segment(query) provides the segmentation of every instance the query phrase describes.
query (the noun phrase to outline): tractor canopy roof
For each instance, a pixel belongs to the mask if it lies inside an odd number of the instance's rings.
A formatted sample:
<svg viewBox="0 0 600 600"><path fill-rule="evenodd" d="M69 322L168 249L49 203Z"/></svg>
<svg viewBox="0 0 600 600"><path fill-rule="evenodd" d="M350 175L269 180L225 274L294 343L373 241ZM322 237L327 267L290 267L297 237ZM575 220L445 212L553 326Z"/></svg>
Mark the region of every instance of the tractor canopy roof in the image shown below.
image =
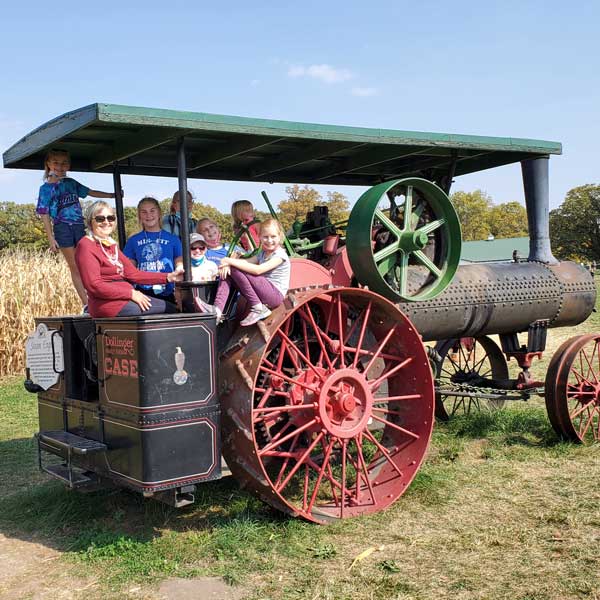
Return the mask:
<svg viewBox="0 0 600 600"><path fill-rule="evenodd" d="M457 176L541 156L562 153L561 143L528 139L419 132L305 123L95 103L50 120L21 139L2 155L6 168L43 169L44 155L51 147L70 151L72 159L71 170L83 172L112 172L115 163L123 174L177 177L177 138L185 136L188 178L293 183L356 185L371 185L396 178L414 176L435 180L450 172Z"/></svg>

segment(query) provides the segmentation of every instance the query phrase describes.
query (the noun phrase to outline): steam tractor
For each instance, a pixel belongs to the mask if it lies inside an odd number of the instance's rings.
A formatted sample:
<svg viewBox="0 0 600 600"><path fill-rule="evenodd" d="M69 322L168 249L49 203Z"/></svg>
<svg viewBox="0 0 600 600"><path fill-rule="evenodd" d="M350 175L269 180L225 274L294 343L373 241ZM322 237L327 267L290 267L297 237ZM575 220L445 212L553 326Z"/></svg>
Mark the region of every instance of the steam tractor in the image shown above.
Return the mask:
<svg viewBox="0 0 600 600"><path fill-rule="evenodd" d="M27 388L38 395L40 431L37 435L40 468L75 488L111 483L178 506L191 503L196 485L221 477L222 457L239 483L277 509L319 523L376 512L393 503L410 484L426 454L436 411L442 419L458 409L544 395L551 423L561 437L581 442L600 438L599 335L587 335L567 340L553 356L545 381L535 381L529 371L532 360L544 351L547 329L583 323L594 308L596 293L592 277L575 263L556 261L550 249L548 219L548 157L561 153L561 145L554 142L320 125L101 104L94 104L59 116L30 133L3 154L4 167L40 170L50 147L70 151L73 171L113 174L121 246L125 241L120 175L176 176L181 197L186 197L188 178L361 186L365 189L345 223L331 223L325 207L315 207L289 234L285 244L292 258L291 288L284 302L268 319L246 329L237 325L245 307L232 296L223 325L216 326L214 317L194 312L194 297L211 298L215 285L190 282L189 240L183 239L186 280L180 285L181 313L170 315L93 319L85 315L40 317L27 341ZM507 164L521 164L530 234L530 252L527 261L462 265L460 223L447 195L455 177ZM509 376L507 358L515 358L521 370L517 377ZM189 217L187 205L181 203L183 230ZM490 336L499 334L500 347Z"/></svg>

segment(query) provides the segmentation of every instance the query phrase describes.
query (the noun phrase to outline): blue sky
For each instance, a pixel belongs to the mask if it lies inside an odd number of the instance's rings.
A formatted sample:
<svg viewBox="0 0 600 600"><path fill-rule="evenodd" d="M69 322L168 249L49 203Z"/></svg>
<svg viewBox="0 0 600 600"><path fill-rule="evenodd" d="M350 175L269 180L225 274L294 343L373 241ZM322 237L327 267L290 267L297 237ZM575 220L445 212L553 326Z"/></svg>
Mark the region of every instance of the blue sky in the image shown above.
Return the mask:
<svg viewBox="0 0 600 600"><path fill-rule="evenodd" d="M600 2L529 1L477 2L332 1L207 3L203 2L108 1L98 4L76 2L10 2L3 10L0 25L0 51L4 59L0 92L0 148L2 152L35 127L69 110L95 102L101 102L344 125L545 139L563 142L563 155L550 160L551 207L557 207L572 186L599 182L597 142L600 138L600 47L597 30L600 22ZM197 199L226 211L234 199L249 198L261 209L260 190L265 188L274 202L283 199L285 186L193 180L189 184ZM518 164L455 179L453 190L484 189L497 203L524 199ZM0 201L34 202L41 182L41 172L0 169ZM135 204L145 193L167 198L177 187L176 179L123 177L127 204ZM113 183L109 175L72 174L95 189L110 190ZM336 188L354 202L363 189L338 186L318 188L323 192Z"/></svg>

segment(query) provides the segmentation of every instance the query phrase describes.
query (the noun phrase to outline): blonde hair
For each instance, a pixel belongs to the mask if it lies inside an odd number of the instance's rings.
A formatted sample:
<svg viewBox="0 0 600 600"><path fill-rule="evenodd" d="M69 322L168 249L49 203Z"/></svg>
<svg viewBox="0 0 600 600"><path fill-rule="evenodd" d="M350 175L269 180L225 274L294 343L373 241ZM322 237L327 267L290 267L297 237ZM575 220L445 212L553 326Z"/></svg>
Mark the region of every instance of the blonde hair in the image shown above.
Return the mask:
<svg viewBox="0 0 600 600"><path fill-rule="evenodd" d="M172 200L170 206L170 213L174 215L177 211L175 209L175 204L180 202L179 195L180 197L179 191L176 191L173 195ZM192 193L188 190L187 192L187 196L188 202L194 203L193 202L193 197Z"/></svg>
<svg viewBox="0 0 600 600"><path fill-rule="evenodd" d="M96 200L86 209L85 216L85 224L88 229L88 231L91 235L92 227L92 222L97 214L102 210L106 208L110 210L114 215L114 210L112 206L103 200Z"/></svg>
<svg viewBox="0 0 600 600"><path fill-rule="evenodd" d="M233 203L231 209L231 215L233 220L234 226L238 226L242 224L242 220L241 215L246 210L250 210L254 211L253 204L248 200L238 200Z"/></svg>
<svg viewBox="0 0 600 600"><path fill-rule="evenodd" d="M202 217L197 223L196 230L199 234L200 232L200 228L202 224L207 223L215 225L220 231L219 225L212 219L208 217Z"/></svg>
<svg viewBox="0 0 600 600"><path fill-rule="evenodd" d="M48 165L48 161L55 156L60 155L66 156L70 163L70 154L68 151L59 149L52 149L47 152L44 161L44 174L43 179L47 181L50 171Z"/></svg>
<svg viewBox="0 0 600 600"><path fill-rule="evenodd" d="M140 213L141 207L143 203L149 203L154 205L158 209L159 215L159 219L162 219L162 211L159 203L157 199L153 197L149 196L145 196L145 197L141 199L138 203L137 208L137 213L138 223L141 227L141 220Z"/></svg>
<svg viewBox="0 0 600 600"><path fill-rule="evenodd" d="M284 240L285 234L283 228L281 224L277 219L273 218L267 218L259 224L259 229L261 236L263 231L263 230L269 227L273 227L277 230L282 242Z"/></svg>

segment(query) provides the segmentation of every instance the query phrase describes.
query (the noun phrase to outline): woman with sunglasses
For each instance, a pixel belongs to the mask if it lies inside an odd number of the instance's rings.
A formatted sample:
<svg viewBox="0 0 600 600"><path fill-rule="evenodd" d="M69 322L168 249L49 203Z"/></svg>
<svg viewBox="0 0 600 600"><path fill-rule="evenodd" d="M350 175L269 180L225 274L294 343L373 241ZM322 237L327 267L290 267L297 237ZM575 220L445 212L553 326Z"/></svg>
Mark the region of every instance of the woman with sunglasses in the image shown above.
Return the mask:
<svg viewBox="0 0 600 600"><path fill-rule="evenodd" d="M164 284L183 280L183 273L177 270L169 273L147 272L136 269L127 257L120 252L118 245L111 237L116 225L113 209L105 201L95 201L86 212L86 223L89 233L77 244L75 257L88 297L88 309L91 317L134 316L144 314L176 313L175 305L158 298L151 298L135 288L132 284Z"/></svg>

